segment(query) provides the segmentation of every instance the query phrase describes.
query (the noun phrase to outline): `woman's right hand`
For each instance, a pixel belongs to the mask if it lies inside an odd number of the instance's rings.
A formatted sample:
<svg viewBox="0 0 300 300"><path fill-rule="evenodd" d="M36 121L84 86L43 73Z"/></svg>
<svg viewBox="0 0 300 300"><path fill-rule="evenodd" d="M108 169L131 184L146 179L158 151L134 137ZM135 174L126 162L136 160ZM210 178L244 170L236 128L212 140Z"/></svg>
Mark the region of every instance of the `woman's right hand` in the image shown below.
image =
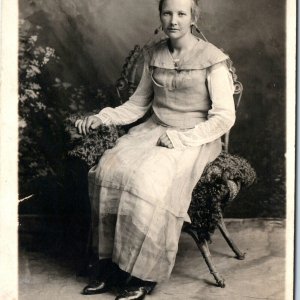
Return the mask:
<svg viewBox="0 0 300 300"><path fill-rule="evenodd" d="M84 134L85 135L89 133L90 129L95 129L101 125L102 123L102 122L98 117L94 116L88 116L90 117L85 117L83 120L81 119L76 120L75 125L75 126L80 134Z"/></svg>

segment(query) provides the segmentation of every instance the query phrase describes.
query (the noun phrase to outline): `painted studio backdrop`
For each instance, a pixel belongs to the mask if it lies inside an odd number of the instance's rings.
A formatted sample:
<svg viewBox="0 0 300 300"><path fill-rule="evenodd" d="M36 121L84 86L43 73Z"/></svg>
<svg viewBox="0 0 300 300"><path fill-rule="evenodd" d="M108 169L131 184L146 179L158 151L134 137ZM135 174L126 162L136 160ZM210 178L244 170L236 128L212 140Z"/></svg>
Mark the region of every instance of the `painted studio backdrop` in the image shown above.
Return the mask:
<svg viewBox="0 0 300 300"><path fill-rule="evenodd" d="M27 47L35 48L35 57L29 57L34 61L31 71L41 77L38 84L32 79L30 87L22 87L26 92L20 102L21 117L20 123L20 193L22 197L30 197L21 203L19 211L23 214L49 214L68 210L70 202L67 198L66 185L64 180L68 167L63 160L64 138L59 129L61 125L58 119L68 113L81 112L118 104L118 99L113 85L120 76L125 59L136 44L143 45L153 36L153 32L159 25L157 0L54 0L20 0L20 39L29 40L31 45L20 43L20 55L25 57L21 62L19 68L24 71L28 67L26 57ZM285 0L261 0L203 0L201 18L198 25L208 40L229 54L237 70L237 74L244 87L244 91L235 126L232 130L229 151L235 153L248 159L257 172L257 181L254 186L240 194L226 212L226 217L285 217L285 36Z"/></svg>

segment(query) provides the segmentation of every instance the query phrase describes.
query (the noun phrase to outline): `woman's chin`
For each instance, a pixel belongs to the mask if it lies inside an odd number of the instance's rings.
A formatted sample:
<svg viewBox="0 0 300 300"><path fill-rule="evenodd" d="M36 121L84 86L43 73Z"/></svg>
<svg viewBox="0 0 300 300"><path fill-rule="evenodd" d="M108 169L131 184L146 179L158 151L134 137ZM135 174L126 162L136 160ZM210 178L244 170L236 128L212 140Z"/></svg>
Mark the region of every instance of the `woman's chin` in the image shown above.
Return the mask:
<svg viewBox="0 0 300 300"><path fill-rule="evenodd" d="M189 34L188 32L176 31L165 31L165 33L170 39L171 40L176 40L180 39L185 36Z"/></svg>
<svg viewBox="0 0 300 300"><path fill-rule="evenodd" d="M166 35L172 40L176 40L180 38L181 36L182 35L178 32L167 32Z"/></svg>

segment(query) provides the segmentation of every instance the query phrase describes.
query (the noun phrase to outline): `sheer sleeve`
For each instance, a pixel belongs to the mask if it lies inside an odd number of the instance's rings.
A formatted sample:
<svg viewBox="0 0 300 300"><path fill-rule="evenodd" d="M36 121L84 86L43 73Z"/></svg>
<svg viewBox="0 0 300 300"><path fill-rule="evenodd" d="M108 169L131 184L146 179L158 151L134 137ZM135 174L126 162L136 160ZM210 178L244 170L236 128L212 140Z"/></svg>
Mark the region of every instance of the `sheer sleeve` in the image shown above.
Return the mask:
<svg viewBox="0 0 300 300"><path fill-rule="evenodd" d="M132 123L141 118L147 112L151 105L153 97L153 90L151 78L149 68L148 62L145 60L142 77L138 86L134 94L130 97L128 101L121 105L115 108L108 107L101 110L96 116L102 120L103 124L110 125L112 124L117 125L123 125Z"/></svg>
<svg viewBox="0 0 300 300"><path fill-rule="evenodd" d="M211 142L225 134L233 125L235 121L235 109L233 95L234 88L231 74L230 74L225 62L221 62L214 65L208 69L207 80L209 93L212 101L212 106L208 113L208 120L198 124L192 129L185 131L179 131L172 129L167 129L167 134L175 148L183 148L189 146L199 146L203 144Z"/></svg>

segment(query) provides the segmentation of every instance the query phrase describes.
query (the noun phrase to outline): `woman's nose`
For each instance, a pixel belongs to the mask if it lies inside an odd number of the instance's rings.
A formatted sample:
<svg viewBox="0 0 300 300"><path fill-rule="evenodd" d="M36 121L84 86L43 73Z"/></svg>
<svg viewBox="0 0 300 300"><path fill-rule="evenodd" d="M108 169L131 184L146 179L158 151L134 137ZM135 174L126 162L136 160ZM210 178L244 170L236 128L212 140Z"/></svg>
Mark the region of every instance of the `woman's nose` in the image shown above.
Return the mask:
<svg viewBox="0 0 300 300"><path fill-rule="evenodd" d="M176 15L172 15L171 22L172 25L177 25L177 16Z"/></svg>

